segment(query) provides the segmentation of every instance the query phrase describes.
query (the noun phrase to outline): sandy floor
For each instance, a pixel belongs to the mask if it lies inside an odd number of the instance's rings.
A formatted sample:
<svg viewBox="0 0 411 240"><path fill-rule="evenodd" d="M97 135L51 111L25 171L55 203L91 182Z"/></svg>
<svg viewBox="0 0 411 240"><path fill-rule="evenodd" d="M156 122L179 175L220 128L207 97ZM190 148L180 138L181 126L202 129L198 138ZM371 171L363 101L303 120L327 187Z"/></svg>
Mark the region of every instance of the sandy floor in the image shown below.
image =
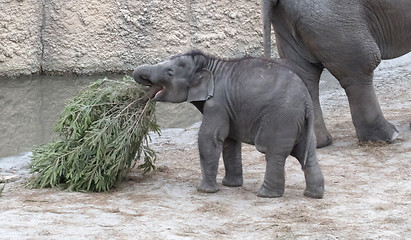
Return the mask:
<svg viewBox="0 0 411 240"><path fill-rule="evenodd" d="M411 132L409 123L411 119L411 53L404 57L383 63L375 72L375 87L385 116L400 129L400 137L393 144L359 144L356 139L345 93L332 78L321 82L321 100L326 121L334 140L334 145L316 151L327 183L324 199L314 200L303 196L304 176L297 161L291 157L286 162L286 191L283 197L274 199L257 198L256 193L262 182L265 169L264 156L248 145L243 145L244 186L236 188L220 187L220 191L214 194L197 193L195 187L201 178L196 140L199 123L185 129L165 129L161 137L153 136L152 147L158 152L157 171L147 175L134 171L118 189L105 193L88 193L68 192L51 189L30 190L24 187L25 179L29 176L27 166L28 154L7 158L0 160L0 178L10 178L0 198L0 239L411 239ZM222 165L217 179L221 183L224 171Z"/></svg>

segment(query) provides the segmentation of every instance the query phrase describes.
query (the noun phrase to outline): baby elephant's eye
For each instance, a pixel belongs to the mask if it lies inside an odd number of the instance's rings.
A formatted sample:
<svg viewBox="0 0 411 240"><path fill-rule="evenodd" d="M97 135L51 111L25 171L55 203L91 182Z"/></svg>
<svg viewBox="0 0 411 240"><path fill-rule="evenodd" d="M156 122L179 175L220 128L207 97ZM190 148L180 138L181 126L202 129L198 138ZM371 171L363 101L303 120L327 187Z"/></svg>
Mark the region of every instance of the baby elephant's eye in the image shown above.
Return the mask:
<svg viewBox="0 0 411 240"><path fill-rule="evenodd" d="M167 71L167 75L170 80L173 76L174 75L172 70L170 69L168 70Z"/></svg>

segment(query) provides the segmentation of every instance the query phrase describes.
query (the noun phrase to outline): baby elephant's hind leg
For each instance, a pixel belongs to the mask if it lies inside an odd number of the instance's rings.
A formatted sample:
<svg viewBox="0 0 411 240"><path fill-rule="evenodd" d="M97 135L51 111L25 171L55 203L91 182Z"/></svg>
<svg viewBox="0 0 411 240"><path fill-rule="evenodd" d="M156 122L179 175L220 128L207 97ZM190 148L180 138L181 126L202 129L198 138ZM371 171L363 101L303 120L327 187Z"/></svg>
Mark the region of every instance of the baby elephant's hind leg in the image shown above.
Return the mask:
<svg viewBox="0 0 411 240"><path fill-rule="evenodd" d="M324 194L324 178L321 171L319 166L317 162L317 164L312 166L307 166L304 170L305 177L306 183L306 188L304 191L304 195L313 198L322 198Z"/></svg>
<svg viewBox="0 0 411 240"><path fill-rule="evenodd" d="M306 183L306 188L303 195L313 198L322 198L324 194L324 178L317 160L317 158L315 150L316 146L314 138L309 147L309 150L306 163L303 167ZM296 157L303 166L305 148L306 148L305 144L306 140L302 140L299 144L298 143L291 154Z"/></svg>
<svg viewBox="0 0 411 240"><path fill-rule="evenodd" d="M266 153L266 170L263 184L259 190L257 196L262 197L272 198L277 197L281 197L284 192L285 179L284 172L284 168L286 157L282 155L274 155Z"/></svg>
<svg viewBox="0 0 411 240"><path fill-rule="evenodd" d="M294 146L295 141L295 137L298 133L298 129L293 119L295 116L293 112L285 111L280 112L275 112L275 116L267 115L267 118L262 119L263 124L261 125L256 137L255 145L257 150L265 154L266 162L266 170L263 184L258 192L258 197L281 197L284 192L285 179L284 172L285 163L286 159L290 154Z"/></svg>

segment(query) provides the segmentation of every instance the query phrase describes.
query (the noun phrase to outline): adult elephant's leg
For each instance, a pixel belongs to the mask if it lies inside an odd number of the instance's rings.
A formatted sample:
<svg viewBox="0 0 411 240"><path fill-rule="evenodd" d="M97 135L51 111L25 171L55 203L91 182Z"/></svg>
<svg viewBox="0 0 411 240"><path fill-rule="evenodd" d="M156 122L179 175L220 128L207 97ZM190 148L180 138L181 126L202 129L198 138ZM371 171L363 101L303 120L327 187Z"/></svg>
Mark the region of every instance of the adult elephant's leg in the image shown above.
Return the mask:
<svg viewBox="0 0 411 240"><path fill-rule="evenodd" d="M363 141L390 141L395 140L398 135L398 131L395 126L386 120L383 115L378 101L375 92L372 81L372 73L371 76L366 76L346 77L340 80L346 92L349 102L352 119L355 127L358 140Z"/></svg>
<svg viewBox="0 0 411 240"><path fill-rule="evenodd" d="M317 141L317 148L325 147L332 144L332 138L325 124L324 118L319 99L319 83L320 77L322 70L320 71L315 67L310 67L311 69L309 73L302 77L305 84L310 93L312 99L314 110L314 117L315 115L314 124L314 128Z"/></svg>
<svg viewBox="0 0 411 240"><path fill-rule="evenodd" d="M227 186L232 187L242 186L243 182L242 162L241 155L241 142L235 140L230 138L226 138L223 144L223 158L225 169L226 174L222 181L223 185Z"/></svg>
<svg viewBox="0 0 411 240"><path fill-rule="evenodd" d="M327 50L329 56L333 56L339 61L323 61L325 67L337 78L344 89L348 98L353 122L355 127L357 136L360 141L392 141L397 137L398 131L395 126L387 121L383 115L373 87L373 75L374 69L378 66L381 61L381 54L378 45L369 33L367 29L362 31L360 28L352 35L353 38L351 42L343 41L336 43L339 47Z"/></svg>
<svg viewBox="0 0 411 240"><path fill-rule="evenodd" d="M305 84L310 93L312 99L315 115L315 133L317 141L317 148L325 147L332 143L332 138L326 127L323 116L323 113L320 105L319 96L319 83L321 74L324 69L319 60L318 60L310 54L308 50L302 48L304 47L300 45L301 49L299 54L295 49L295 47L291 47L288 41L284 40L284 38L279 35L276 35L278 52L281 58L289 59L296 63L299 67L294 71L298 74ZM316 64L312 64L315 62Z"/></svg>

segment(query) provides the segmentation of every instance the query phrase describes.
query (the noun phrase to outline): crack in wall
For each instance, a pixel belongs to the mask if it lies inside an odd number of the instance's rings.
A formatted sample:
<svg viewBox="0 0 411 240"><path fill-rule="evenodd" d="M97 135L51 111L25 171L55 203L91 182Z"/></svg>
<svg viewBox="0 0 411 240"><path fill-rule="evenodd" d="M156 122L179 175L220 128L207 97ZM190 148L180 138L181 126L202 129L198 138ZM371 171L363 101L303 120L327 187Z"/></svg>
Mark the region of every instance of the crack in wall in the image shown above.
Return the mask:
<svg viewBox="0 0 411 240"><path fill-rule="evenodd" d="M45 47L43 35L44 35L44 30L46 23L46 0L43 0L39 3L42 5L41 8L41 17L40 34L39 38L40 44L40 50L39 69L39 73L42 74L43 74L44 70L43 71L44 59L44 53Z"/></svg>
<svg viewBox="0 0 411 240"><path fill-rule="evenodd" d="M189 48L193 48L193 37L195 33L194 27L195 23L195 20L193 14L192 3L193 5L192 0L188 0L187 3L188 12L186 14L189 31L190 36L191 34L190 41L188 41Z"/></svg>

